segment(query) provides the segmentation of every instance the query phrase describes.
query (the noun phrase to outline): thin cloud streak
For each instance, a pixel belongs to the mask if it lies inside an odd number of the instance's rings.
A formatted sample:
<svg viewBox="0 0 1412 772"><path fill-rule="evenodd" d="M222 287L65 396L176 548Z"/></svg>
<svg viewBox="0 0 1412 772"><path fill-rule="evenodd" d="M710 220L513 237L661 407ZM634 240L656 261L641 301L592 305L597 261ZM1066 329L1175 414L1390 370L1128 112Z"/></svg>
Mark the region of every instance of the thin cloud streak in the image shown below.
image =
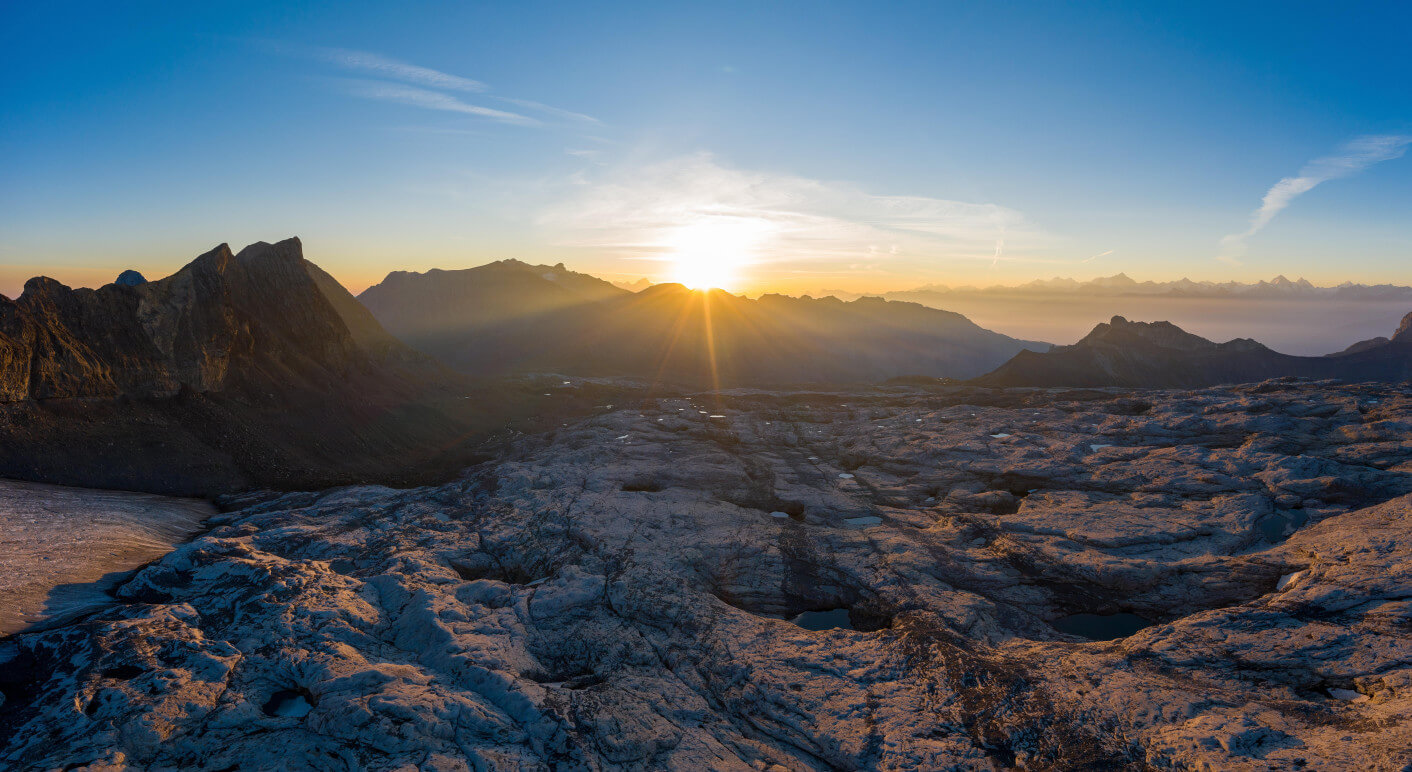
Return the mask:
<svg viewBox="0 0 1412 772"><path fill-rule="evenodd" d="M306 47L269 41L256 41L260 47L275 54L317 60L349 72L377 76L380 80L349 78L341 79L344 92L355 96L483 117L523 126L543 126L544 122L513 111L501 110L468 103L452 92L483 93L487 99L493 99L561 120L602 126L602 122L593 116L556 107L535 101L485 93L491 88L483 82L410 63L372 52L330 47Z"/></svg>
<svg viewBox="0 0 1412 772"><path fill-rule="evenodd" d="M1252 214L1249 228L1244 232L1227 235L1221 239L1221 254L1218 259L1236 265L1240 264L1238 258L1246 250L1246 240L1258 233L1296 198L1326 181L1352 176L1375 164L1401 157L1412 140L1412 136L1394 135L1369 135L1356 138L1342 146L1337 154L1320 158L1306 164L1297 176L1283 178L1270 188L1263 198L1261 206Z"/></svg>
<svg viewBox="0 0 1412 772"><path fill-rule="evenodd" d="M516 125L531 126L542 125L538 120L519 114L470 104L450 95L417 87L381 81L350 79L341 79L343 90L350 95L362 98L386 101L429 109L478 116Z"/></svg>
<svg viewBox="0 0 1412 772"><path fill-rule="evenodd" d="M345 69L362 71L413 84L436 89L475 92L485 92L489 87L482 82L415 65L373 53L339 48L317 48L314 52L318 58Z"/></svg>
<svg viewBox="0 0 1412 772"><path fill-rule="evenodd" d="M600 120L592 116L555 107L534 101L507 97L494 96L495 99L527 109L541 112L561 118L599 125L603 125Z"/></svg>

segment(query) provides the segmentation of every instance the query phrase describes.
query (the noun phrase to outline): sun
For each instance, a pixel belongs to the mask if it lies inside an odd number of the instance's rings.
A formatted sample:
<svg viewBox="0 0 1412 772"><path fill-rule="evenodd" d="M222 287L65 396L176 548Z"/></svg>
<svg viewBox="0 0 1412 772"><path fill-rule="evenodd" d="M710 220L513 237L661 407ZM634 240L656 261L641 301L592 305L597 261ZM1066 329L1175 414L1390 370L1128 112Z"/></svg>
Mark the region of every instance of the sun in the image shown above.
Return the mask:
<svg viewBox="0 0 1412 772"><path fill-rule="evenodd" d="M669 279L695 290L717 289L734 290L742 280L742 269L754 262L756 251L767 234L768 225L759 219L724 216L703 216L699 221L676 228L666 240L667 253L666 258L672 265Z"/></svg>

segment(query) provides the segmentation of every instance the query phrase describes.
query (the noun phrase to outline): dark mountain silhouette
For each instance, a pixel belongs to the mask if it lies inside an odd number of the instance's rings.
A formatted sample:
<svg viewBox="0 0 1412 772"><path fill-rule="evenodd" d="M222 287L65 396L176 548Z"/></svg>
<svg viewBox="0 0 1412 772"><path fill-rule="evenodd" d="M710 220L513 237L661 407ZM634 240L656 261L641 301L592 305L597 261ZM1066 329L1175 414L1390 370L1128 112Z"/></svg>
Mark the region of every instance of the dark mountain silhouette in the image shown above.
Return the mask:
<svg viewBox="0 0 1412 772"><path fill-rule="evenodd" d="M566 270L562 264L554 266L534 266L515 260L504 260L472 269L450 271L435 269L422 273L399 271L389 273L382 282L365 290L358 299L388 331L409 343L443 335L452 330L475 329L533 317L589 303L627 296L631 293L595 277Z"/></svg>
<svg viewBox="0 0 1412 772"><path fill-rule="evenodd" d="M161 399L180 394L254 390L285 384L327 389L344 379L367 373L382 376L381 365L393 362L427 371L435 366L399 344L337 282L302 257L300 243L293 239L273 245L258 242L234 255L226 245L219 246L164 280L137 284L116 283L97 289L72 289L45 277L30 279L18 301L2 301L5 356L0 361L0 397L5 399L104 398Z"/></svg>
<svg viewBox="0 0 1412 772"><path fill-rule="evenodd" d="M1323 379L1400 381L1412 377L1412 334L1407 331L1412 313L1394 338L1365 341L1335 355L1324 357L1303 357L1280 354L1249 338L1216 343L1186 332L1168 322L1131 322L1120 316L1098 326L1075 345L1056 347L1047 353L1023 352L992 372L973 381L978 384L996 386L1036 386L1192 388L1289 376Z"/></svg>
<svg viewBox="0 0 1412 772"><path fill-rule="evenodd" d="M253 487L319 487L356 481L409 482L451 473L473 453L466 438L513 412L514 389L476 391L446 367L398 342L333 278L303 258L300 241L292 239L275 244L256 243L236 254L222 244L165 279L148 282L125 280L96 289L71 289L48 278L30 279L18 300L0 297L0 476L167 493L207 494Z"/></svg>
<svg viewBox="0 0 1412 772"><path fill-rule="evenodd" d="M628 375L675 383L723 386L874 382L901 375L968 377L987 371L1026 347L1045 350L1048 344L1017 340L979 327L959 314L876 298L851 301L766 295L753 300L720 291L694 292L678 284L659 284L635 293L563 268L504 261L472 269L419 274L395 273L358 297L389 330L411 345L463 371L483 375L546 372L591 376Z"/></svg>

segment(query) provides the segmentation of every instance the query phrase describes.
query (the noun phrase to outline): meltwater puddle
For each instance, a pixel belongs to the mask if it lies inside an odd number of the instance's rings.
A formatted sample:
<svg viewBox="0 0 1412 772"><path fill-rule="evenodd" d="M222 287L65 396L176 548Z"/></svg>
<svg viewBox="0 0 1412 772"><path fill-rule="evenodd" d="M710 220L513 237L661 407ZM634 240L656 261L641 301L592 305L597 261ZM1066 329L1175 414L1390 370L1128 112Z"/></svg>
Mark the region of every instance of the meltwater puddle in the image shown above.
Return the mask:
<svg viewBox="0 0 1412 772"><path fill-rule="evenodd" d="M840 629L851 630L855 629L850 619L850 610L846 608L836 608L834 609L804 612L789 620L803 629L814 631L822 631L832 629Z"/></svg>
<svg viewBox="0 0 1412 772"><path fill-rule="evenodd" d="M1155 623L1131 613L1124 612L1107 615L1084 613L1074 614L1056 620L1050 624L1060 632L1097 641L1114 640L1127 637Z"/></svg>
<svg viewBox="0 0 1412 772"><path fill-rule="evenodd" d="M80 613L113 602L105 591L128 571L161 556L199 529L203 521L216 511L207 501L146 494L0 480L0 636L14 633L48 619Z"/></svg>

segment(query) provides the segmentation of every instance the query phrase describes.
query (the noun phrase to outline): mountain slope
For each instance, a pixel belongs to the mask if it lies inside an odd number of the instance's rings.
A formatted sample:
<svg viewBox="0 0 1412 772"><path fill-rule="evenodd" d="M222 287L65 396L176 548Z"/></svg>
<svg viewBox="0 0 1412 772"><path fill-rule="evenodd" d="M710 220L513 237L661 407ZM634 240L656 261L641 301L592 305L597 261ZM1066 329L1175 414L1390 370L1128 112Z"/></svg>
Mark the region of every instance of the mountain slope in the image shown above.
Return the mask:
<svg viewBox="0 0 1412 772"><path fill-rule="evenodd" d="M1332 357L1299 357L1278 353L1251 339L1238 339L1219 344L1186 332L1168 322L1132 322L1116 316L1110 322L1097 325L1091 333L1074 345L1057 347L1046 353L1023 352L991 373L974 380L978 384L996 386L1070 386L1083 387L1196 388L1221 384L1257 381L1275 377L1296 376L1322 379L1399 381L1412 377L1412 341L1365 342Z"/></svg>
<svg viewBox="0 0 1412 772"><path fill-rule="evenodd" d="M569 271L561 264L554 266L533 266L517 260L504 260L475 268L449 271L436 269L423 273L399 271L389 273L382 282L365 290L357 299L387 329L404 341L419 340L457 330L482 327L512 319L534 316L582 304L627 296L629 292L594 277Z"/></svg>
<svg viewBox="0 0 1412 772"><path fill-rule="evenodd" d="M485 376L544 371L580 375L628 375L675 383L728 386L873 382L900 375L967 377L982 373L1027 347L1044 350L1048 344L1017 340L982 328L955 313L868 297L850 301L769 295L753 300L719 291L694 292L676 284L660 284L634 293L565 269L506 261L463 271L394 274L359 297L386 327L401 339L463 371Z"/></svg>
<svg viewBox="0 0 1412 772"><path fill-rule="evenodd" d="M471 390L458 375L397 341L342 286L303 257L300 241L292 239L275 244L256 243L236 254L222 244L165 279L145 283L139 277L97 289L71 289L47 278L31 279L19 299L0 298L0 476L166 493L209 494L252 487L318 487L357 481L406 482L452 473L471 451L464 440L504 406L463 400Z"/></svg>

